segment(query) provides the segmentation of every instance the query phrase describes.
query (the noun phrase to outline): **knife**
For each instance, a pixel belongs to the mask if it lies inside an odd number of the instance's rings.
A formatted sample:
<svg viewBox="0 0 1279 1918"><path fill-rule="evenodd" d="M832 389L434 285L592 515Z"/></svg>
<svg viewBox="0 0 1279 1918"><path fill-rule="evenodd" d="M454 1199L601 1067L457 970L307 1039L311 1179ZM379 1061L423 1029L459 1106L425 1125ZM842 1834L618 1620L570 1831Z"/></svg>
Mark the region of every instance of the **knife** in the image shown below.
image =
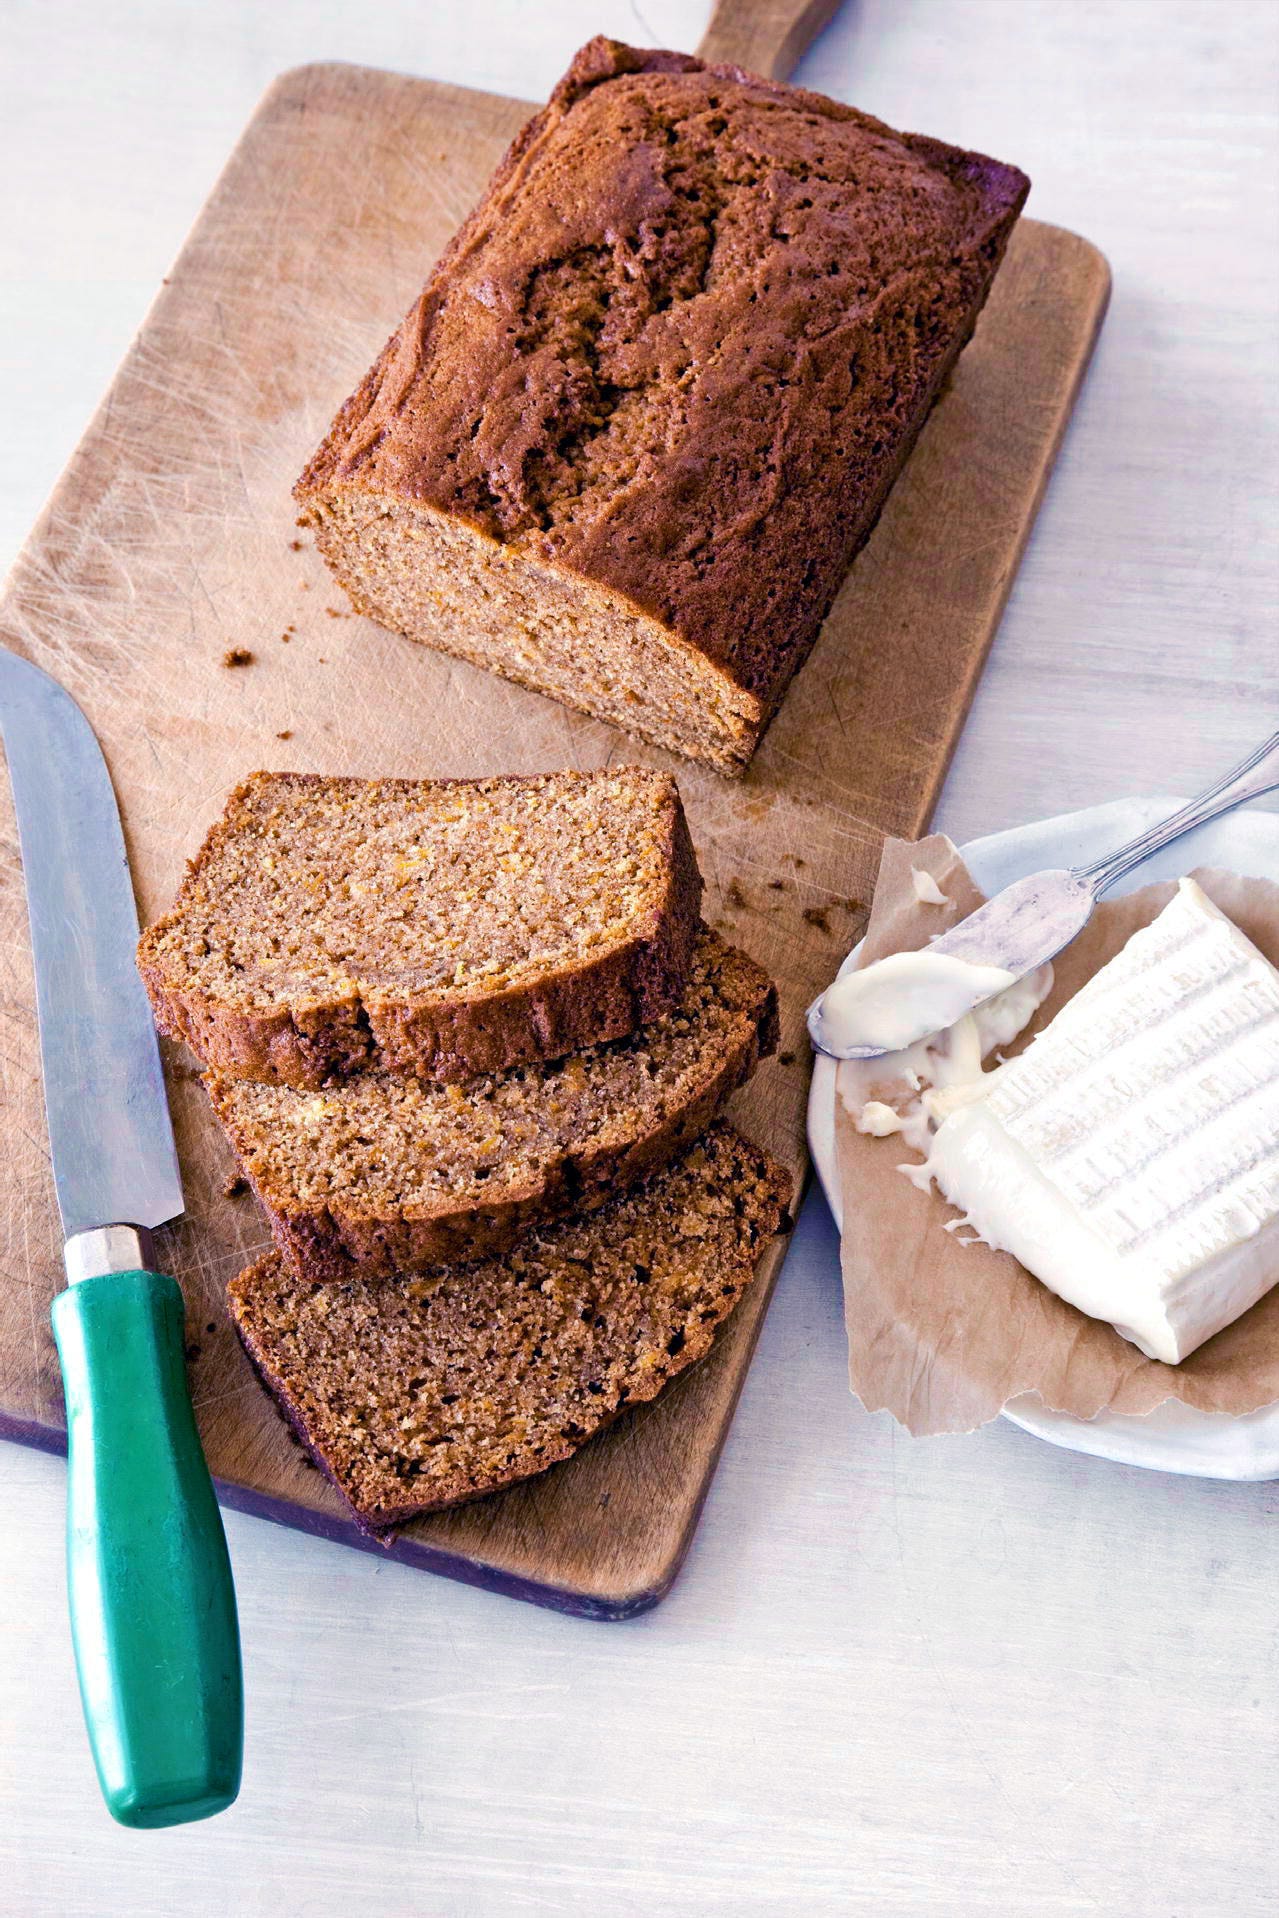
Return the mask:
<svg viewBox="0 0 1279 1918"><path fill-rule="evenodd" d="M1279 734L1272 733L1203 793L1113 852L1085 867L1042 871L1012 883L928 945L928 955L958 961L975 969L998 968L1019 979L1056 956L1085 926L1100 896L1120 878L1177 838L1279 786ZM807 1022L813 1049L840 1060L865 1060L884 1056L888 1046L841 1043L831 1030L826 1001L851 975L844 973L808 1009ZM972 995L963 1006L951 999L950 1019L981 1004L992 989L974 969ZM929 1021L927 995L919 996L920 1022L908 1041L898 1035L897 1044L914 1043L930 1035L937 1025Z"/></svg>
<svg viewBox="0 0 1279 1918"><path fill-rule="evenodd" d="M185 1373L183 1298L174 1279L156 1270L149 1232L183 1213L181 1183L154 1025L134 961L138 924L119 815L109 774L94 733L70 695L42 670L0 649L0 721L15 804L29 912L47 1121L68 1285L53 1301L52 1319L65 1390L68 1442L67 1567L71 1625L84 1715L103 1796L112 1815L125 1826L158 1827L208 1817L232 1803L239 1788L243 1732L242 1678L235 1596L221 1518L195 1424Z"/></svg>

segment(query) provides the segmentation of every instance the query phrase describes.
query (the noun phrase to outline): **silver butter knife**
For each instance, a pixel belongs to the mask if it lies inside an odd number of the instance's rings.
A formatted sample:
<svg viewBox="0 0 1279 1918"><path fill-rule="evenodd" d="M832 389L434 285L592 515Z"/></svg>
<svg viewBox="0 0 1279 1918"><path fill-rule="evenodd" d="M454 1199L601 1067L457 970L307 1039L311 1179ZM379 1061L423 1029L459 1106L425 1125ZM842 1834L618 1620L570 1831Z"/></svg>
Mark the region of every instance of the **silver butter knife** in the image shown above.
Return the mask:
<svg viewBox="0 0 1279 1918"><path fill-rule="evenodd" d="M1084 927L1101 895L1126 873L1178 837L1279 786L1279 735L1276 731L1200 796L1106 857L1081 868L1043 871L1013 883L928 946L927 951L985 967L998 967L1020 979L1058 954ZM886 1048L865 1045L840 1048L823 1028L823 993L808 1010L808 1027L814 1048L834 1058L867 1059L883 1056ZM971 1010L988 995L978 990L965 1010ZM912 1036L916 1040L929 1036L923 1027Z"/></svg>
<svg viewBox="0 0 1279 1918"><path fill-rule="evenodd" d="M193 1417L185 1371L183 1296L172 1278L155 1270L149 1231L181 1215L183 1196L155 1029L134 959L139 926L111 776L91 728L70 695L38 667L0 649L0 723L14 798L28 902L48 1132L69 1284L54 1300L52 1315L66 1398L68 1438L67 1569L72 1630L83 1708L103 1795L114 1818L130 1826L160 1827L211 1815L234 1800L240 1780L243 1708L236 1608L223 1526Z"/></svg>

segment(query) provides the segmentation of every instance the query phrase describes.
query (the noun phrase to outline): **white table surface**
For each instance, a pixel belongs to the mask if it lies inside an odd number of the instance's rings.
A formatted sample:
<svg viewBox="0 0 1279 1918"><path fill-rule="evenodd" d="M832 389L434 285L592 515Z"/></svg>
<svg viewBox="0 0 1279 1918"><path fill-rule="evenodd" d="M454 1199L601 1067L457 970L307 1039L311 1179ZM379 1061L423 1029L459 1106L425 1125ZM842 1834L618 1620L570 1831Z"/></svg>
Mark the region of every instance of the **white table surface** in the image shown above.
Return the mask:
<svg viewBox="0 0 1279 1918"><path fill-rule="evenodd" d="M907 1918L1260 1915L1278 1905L1279 1487L1177 1481L1056 1451L1004 1425L967 1439L913 1442L847 1396L834 1229L821 1202L808 1203L687 1569L661 1608L625 1625L575 1622L231 1515L249 1694L246 1775L239 1805L212 1823L148 1835L114 1829L100 1806L81 1727L63 1606L61 1462L0 1444L0 1911L21 1918L191 1913L486 1918L491 1914L885 1914ZM1279 210L1275 115L1279 5L1263 0L852 0L800 69L803 78L889 119L1020 161L1035 179L1031 211L1091 236L1111 257L1116 292L1101 346L944 795L938 822L958 838L1121 793L1196 787L1279 719ZM707 9L678 0L471 0L348 0L6 0L0 122L0 375L7 455L0 481L0 550L15 551L262 87L284 66L335 56L531 96L545 92L576 45L600 28L645 44L694 45Z"/></svg>

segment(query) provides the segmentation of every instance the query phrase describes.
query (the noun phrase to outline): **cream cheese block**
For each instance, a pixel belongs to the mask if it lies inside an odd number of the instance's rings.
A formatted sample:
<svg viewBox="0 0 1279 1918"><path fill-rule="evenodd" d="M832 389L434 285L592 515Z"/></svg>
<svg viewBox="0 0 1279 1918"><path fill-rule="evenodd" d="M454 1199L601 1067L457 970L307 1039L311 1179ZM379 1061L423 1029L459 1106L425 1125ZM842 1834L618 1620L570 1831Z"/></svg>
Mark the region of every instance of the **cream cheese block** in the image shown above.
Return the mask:
<svg viewBox="0 0 1279 1918"><path fill-rule="evenodd" d="M1024 1053L968 1088L932 1102L937 1125L925 1170L983 1240L1009 1252L1063 1299L1115 1328L1152 1358L1175 1364L1249 1308L1279 1280L1279 973L1192 880L1184 879L1170 903L1070 1000Z"/></svg>

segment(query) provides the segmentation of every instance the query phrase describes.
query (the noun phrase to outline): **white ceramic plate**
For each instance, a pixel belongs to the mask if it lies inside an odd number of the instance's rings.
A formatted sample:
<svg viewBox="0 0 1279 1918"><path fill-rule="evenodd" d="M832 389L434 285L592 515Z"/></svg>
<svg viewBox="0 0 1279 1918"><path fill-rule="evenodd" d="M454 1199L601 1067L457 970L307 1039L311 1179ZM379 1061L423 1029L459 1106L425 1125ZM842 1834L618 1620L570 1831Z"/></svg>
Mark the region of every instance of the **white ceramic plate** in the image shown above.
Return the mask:
<svg viewBox="0 0 1279 1918"><path fill-rule="evenodd" d="M1003 1416L1053 1444L1120 1462L1189 1475L1239 1480L1279 1478L1279 1403L1240 1417L1199 1412L1171 1400L1142 1418L1105 1412L1089 1422L1046 1409L1033 1393L1011 1402ZM1173 798L1117 802L1053 818L973 841L960 850L976 882L988 895L1037 870L1088 863L1130 839L1183 802ZM1245 810L1219 820L1174 843L1115 888L1116 895L1208 865L1279 881L1279 814ZM821 1055L815 1060L808 1114L809 1139L815 1167L837 1223L842 1209L835 1153L835 1063Z"/></svg>

